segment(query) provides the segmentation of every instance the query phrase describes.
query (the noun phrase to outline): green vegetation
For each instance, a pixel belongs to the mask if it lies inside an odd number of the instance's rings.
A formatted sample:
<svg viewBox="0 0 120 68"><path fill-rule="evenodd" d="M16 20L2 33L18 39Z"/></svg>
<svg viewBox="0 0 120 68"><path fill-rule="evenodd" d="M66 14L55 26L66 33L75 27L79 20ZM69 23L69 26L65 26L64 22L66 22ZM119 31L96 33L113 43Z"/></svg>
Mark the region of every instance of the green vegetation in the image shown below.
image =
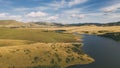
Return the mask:
<svg viewBox="0 0 120 68"><path fill-rule="evenodd" d="M0 47L10 46L21 45L30 44L35 43L33 41L21 40L17 40L13 39L15 40L11 39L0 39Z"/></svg>
<svg viewBox="0 0 120 68"><path fill-rule="evenodd" d="M58 42L67 42L65 43L70 42L75 42L74 37L74 35L70 34L57 33L53 31L45 32L44 30L36 29L12 29L4 28L0 28L0 39L5 39L20 40L24 40L36 42L43 42L47 43Z"/></svg>
<svg viewBox="0 0 120 68"><path fill-rule="evenodd" d="M83 54L85 53L79 48L81 48L81 44L73 44L74 47L72 48L73 52L75 52L82 55Z"/></svg>
<svg viewBox="0 0 120 68"><path fill-rule="evenodd" d="M19 25L23 23L21 22L20 22L13 20L0 20L0 25L14 25L18 24Z"/></svg>
<svg viewBox="0 0 120 68"><path fill-rule="evenodd" d="M62 33L66 32L66 30L55 30L55 32Z"/></svg>
<svg viewBox="0 0 120 68"><path fill-rule="evenodd" d="M102 35L98 35L100 36L107 37L117 41L120 41L120 32L113 32L111 33L106 33Z"/></svg>
<svg viewBox="0 0 120 68"><path fill-rule="evenodd" d="M96 34L105 34L101 36L104 36L109 37L114 39L120 41L120 33L107 33L110 32L117 32L119 31L119 27L117 26L112 27L107 27L109 25L98 24L90 24L92 23L84 24L79 24L79 26L75 24L71 25L67 25L73 27L65 27L65 25L54 23L42 23L38 22L32 23L24 23L12 20L0 20L0 68L64 68L71 65L84 64L88 64L94 62L94 59L93 59L82 51L81 46L82 48L82 43L81 45L82 40L80 40L80 36L76 36L71 33L77 32L77 33ZM114 25L114 22L113 24L111 23L110 25ZM115 25L120 24L119 22ZM83 27L80 25L84 25ZM106 27L102 27L105 26L107 26ZM89 26L84 26L87 25ZM97 26L92 26L95 25ZM63 27L60 27L61 26ZM82 27L79 27L80 26ZM101 27L98 27L99 26ZM47 28L44 28L45 27Z"/></svg>
<svg viewBox="0 0 120 68"><path fill-rule="evenodd" d="M72 34L68 33L63 33L66 31L64 30L57 30L61 32L56 32L55 30L51 30L33 29L27 29L23 28L19 29L7 28L0 28L0 63L0 68L64 68L71 65L82 64L88 64L94 61L95 60L90 57L89 57L85 54L84 53L81 49L82 45L80 41L78 41L76 40L80 38L80 36L76 36Z"/></svg>

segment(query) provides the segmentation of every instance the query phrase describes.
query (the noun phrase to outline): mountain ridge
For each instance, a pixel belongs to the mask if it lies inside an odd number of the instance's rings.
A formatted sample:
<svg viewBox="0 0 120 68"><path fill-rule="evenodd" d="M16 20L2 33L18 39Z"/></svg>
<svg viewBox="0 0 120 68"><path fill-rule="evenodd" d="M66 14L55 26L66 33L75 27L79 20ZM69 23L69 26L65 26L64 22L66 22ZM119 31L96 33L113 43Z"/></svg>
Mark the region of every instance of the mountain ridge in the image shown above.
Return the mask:
<svg viewBox="0 0 120 68"><path fill-rule="evenodd" d="M71 24L64 24L52 22L27 22L27 23L14 20L0 20L0 27L4 27L15 28L33 28L46 27L55 26L59 27L64 26L88 26L92 25L99 26L120 26L120 21L116 22L104 23L77 23L73 24L75 23Z"/></svg>

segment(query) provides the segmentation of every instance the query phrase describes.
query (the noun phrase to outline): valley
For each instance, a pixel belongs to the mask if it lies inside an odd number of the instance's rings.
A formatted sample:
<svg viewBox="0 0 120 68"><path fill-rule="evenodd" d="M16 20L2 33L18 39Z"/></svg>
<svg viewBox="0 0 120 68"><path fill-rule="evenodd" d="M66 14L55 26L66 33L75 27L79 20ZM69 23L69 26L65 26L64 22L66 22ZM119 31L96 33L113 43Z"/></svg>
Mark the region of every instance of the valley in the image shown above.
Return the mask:
<svg viewBox="0 0 120 68"><path fill-rule="evenodd" d="M107 35L114 36L116 37L112 37L112 39L117 38L119 34L115 34L113 35L110 33L115 33L120 32L120 26L98 26L92 25L86 26L88 25L82 26L58 26L44 25L44 27L40 25L37 24L37 28L36 26L29 27L15 27L19 25L16 21L5 21L4 22L4 24L1 23L0 25L2 26L4 25L5 27L0 27L0 66L4 68L65 68L74 65L83 65L90 64L97 61L95 59L83 51L82 48L84 45L83 41L82 39L84 38L81 34L95 35L104 36L104 37ZM11 25L13 26L11 27L6 27L6 26ZM76 35L73 33L76 33L80 35ZM26 23L20 23L22 24L26 24ZM29 23L27 23L27 25L28 26ZM12 22L14 23L9 23ZM6 25L5 23L6 22Z"/></svg>

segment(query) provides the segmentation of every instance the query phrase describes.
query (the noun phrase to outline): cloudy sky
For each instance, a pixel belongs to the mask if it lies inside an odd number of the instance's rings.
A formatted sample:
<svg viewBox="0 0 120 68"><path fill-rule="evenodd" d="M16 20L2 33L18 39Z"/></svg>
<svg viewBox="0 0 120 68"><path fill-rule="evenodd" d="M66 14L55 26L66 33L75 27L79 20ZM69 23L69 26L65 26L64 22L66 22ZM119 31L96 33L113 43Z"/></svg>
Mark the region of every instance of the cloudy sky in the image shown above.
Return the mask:
<svg viewBox="0 0 120 68"><path fill-rule="evenodd" d="M15 20L27 22L34 21L46 21L50 22L67 23L90 23L88 22L96 23L100 22L103 23L116 21L120 21L120 0L0 0L0 20Z"/></svg>

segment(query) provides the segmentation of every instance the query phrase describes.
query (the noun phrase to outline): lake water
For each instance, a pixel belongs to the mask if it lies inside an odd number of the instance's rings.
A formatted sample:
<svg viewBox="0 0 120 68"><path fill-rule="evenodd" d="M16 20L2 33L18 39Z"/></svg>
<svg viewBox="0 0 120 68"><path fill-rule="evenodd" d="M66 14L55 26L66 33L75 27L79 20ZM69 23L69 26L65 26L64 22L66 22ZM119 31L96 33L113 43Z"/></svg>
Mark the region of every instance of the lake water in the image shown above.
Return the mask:
<svg viewBox="0 0 120 68"><path fill-rule="evenodd" d="M84 36L83 41L84 45L82 49L84 50L84 52L91 56L91 57L95 59L95 62L87 65L76 65L68 67L69 68L120 68L120 42L114 41L114 40L103 37L101 37L94 35L82 35Z"/></svg>

